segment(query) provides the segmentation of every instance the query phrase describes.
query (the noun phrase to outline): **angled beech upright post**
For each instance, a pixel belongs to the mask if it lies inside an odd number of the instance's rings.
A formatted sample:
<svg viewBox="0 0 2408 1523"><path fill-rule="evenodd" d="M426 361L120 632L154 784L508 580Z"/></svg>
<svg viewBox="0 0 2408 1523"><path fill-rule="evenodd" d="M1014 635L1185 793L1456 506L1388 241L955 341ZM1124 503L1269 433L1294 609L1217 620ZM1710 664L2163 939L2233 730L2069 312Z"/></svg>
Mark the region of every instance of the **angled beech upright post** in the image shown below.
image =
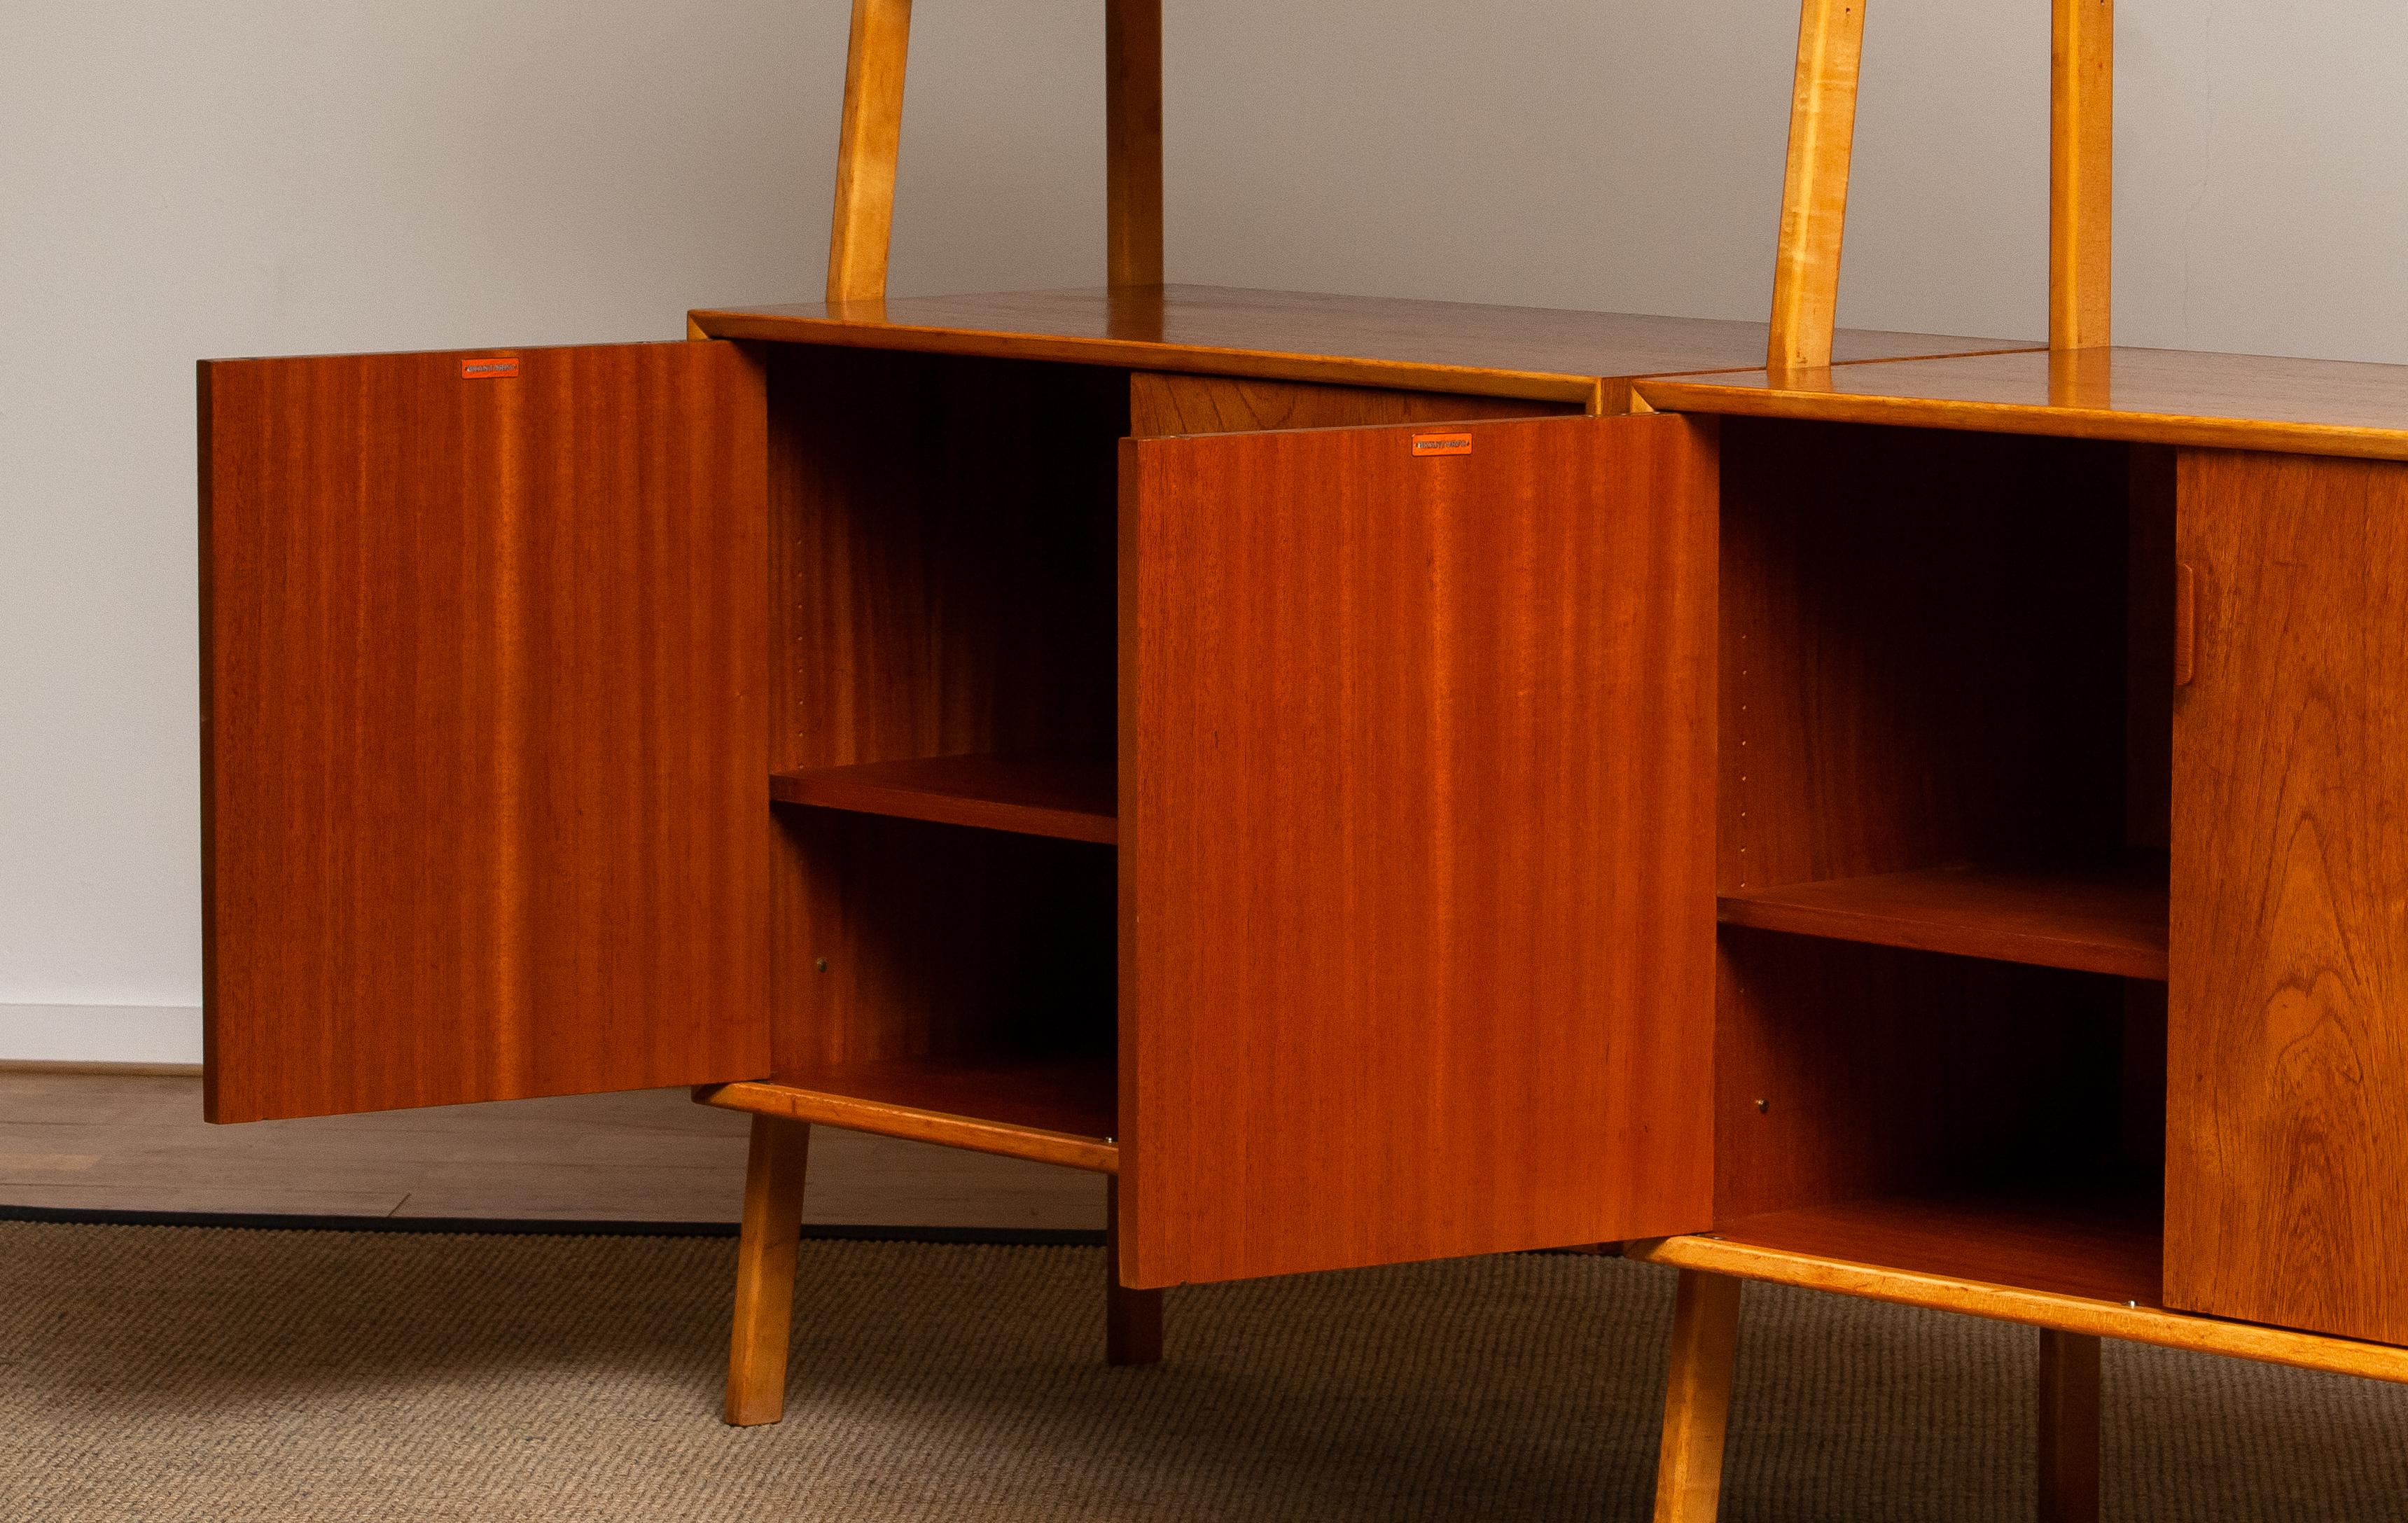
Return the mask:
<svg viewBox="0 0 2408 1523"><path fill-rule="evenodd" d="M884 300L886 289L912 0L853 0L825 298L831 304ZM1164 279L1162 130L1161 0L1104 0L1107 102L1107 251L1109 280L1114 288L1159 286Z"/></svg>
<svg viewBox="0 0 2408 1523"><path fill-rule="evenodd" d="M1803 0L1767 364L1775 372L1826 366L1831 359L1867 0ZM2099 349L2112 343L2112 269L2114 0L2052 0L2050 291L2049 345L2056 350Z"/></svg>
<svg viewBox="0 0 2408 1523"><path fill-rule="evenodd" d="M1767 366L1777 372L1827 366L1830 363L1849 182L1866 0L1802 0Z"/></svg>
<svg viewBox="0 0 2408 1523"><path fill-rule="evenodd" d="M1109 281L1114 288L1159 286L1164 280L1161 0L1106 0L1107 118L1107 233Z"/></svg>
<svg viewBox="0 0 2408 1523"><path fill-rule="evenodd" d="M2114 0L2053 0L2050 268L2050 347L2054 350L2104 348L2112 344Z"/></svg>
<svg viewBox="0 0 2408 1523"><path fill-rule="evenodd" d="M826 279L826 300L831 304L884 299L911 12L910 0L853 0Z"/></svg>

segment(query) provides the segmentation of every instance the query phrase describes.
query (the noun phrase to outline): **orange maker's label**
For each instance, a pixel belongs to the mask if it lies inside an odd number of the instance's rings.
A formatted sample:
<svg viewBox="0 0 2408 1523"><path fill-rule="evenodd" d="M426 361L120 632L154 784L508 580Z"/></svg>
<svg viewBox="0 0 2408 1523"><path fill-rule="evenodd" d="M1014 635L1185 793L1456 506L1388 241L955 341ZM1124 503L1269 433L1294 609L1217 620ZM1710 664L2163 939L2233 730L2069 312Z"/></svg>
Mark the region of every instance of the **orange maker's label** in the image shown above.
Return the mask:
<svg viewBox="0 0 2408 1523"><path fill-rule="evenodd" d="M520 360L515 357L493 357L479 359L463 359L460 364L461 377L466 380L517 378L520 373Z"/></svg>
<svg viewBox="0 0 2408 1523"><path fill-rule="evenodd" d="M1446 434L1416 434L1412 437L1412 452L1414 456L1468 455L1472 451L1472 436L1467 433Z"/></svg>

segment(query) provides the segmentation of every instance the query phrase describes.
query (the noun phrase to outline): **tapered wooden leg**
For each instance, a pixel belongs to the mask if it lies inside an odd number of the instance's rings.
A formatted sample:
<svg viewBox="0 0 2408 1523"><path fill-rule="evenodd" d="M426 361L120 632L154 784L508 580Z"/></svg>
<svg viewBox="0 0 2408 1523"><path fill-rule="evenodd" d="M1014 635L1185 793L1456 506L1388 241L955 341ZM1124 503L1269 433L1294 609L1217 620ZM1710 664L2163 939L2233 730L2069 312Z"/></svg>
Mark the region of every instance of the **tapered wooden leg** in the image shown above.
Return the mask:
<svg viewBox="0 0 2408 1523"><path fill-rule="evenodd" d="M1731 1277L1684 1269L1678 1285L1655 1513L1656 1523L1713 1523L1717 1516L1732 1375L1735 1359L1742 1282Z"/></svg>
<svg viewBox="0 0 2408 1523"><path fill-rule="evenodd" d="M2099 1523L2100 1500L2101 1344L2098 1337L2043 1329L2040 1331L2039 1443L2040 1499L2038 1515L2042 1523Z"/></svg>
<svg viewBox="0 0 2408 1523"><path fill-rule="evenodd" d="M802 1208L810 1128L805 1123L757 1114L752 1119L724 1418L729 1425L746 1426L774 1423L781 1417L788 1366L796 1251Z"/></svg>
<svg viewBox="0 0 2408 1523"><path fill-rule="evenodd" d="M1116 1178L1107 1178L1107 1299L1106 1359L1111 1366L1134 1366L1155 1363L1162 1358L1163 1337L1162 1291L1127 1288L1121 1284L1119 1271L1119 1219Z"/></svg>

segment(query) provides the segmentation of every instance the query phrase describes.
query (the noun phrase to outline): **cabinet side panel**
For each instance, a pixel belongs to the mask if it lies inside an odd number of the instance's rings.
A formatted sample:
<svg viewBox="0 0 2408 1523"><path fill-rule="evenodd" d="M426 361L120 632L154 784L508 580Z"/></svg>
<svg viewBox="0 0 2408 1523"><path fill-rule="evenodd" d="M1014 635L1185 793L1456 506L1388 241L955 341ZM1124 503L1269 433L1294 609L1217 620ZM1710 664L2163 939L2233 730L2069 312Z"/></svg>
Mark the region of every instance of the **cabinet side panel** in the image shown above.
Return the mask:
<svg viewBox="0 0 2408 1523"><path fill-rule="evenodd" d="M2179 465L2178 558L2192 567L2198 619L2194 680L2177 695L2174 724L2166 1265L2167 1303L2182 1309L2383 1342L2408 1343L2408 467L2285 455L2186 452Z"/></svg>
<svg viewBox="0 0 2408 1523"><path fill-rule="evenodd" d="M767 807L763 797L765 407L759 371L729 344L668 344L520 352L504 373L463 368L469 355L430 354L231 362L209 366L204 392L208 973L208 1113L228 1121L701 1082L766 1070Z"/></svg>
<svg viewBox="0 0 2408 1523"><path fill-rule="evenodd" d="M1366 429L1134 441L1123 447L1123 1274L1147 1286L1592 1242L1701 1228L1710 1212L1714 467L1710 424L1657 416L1461 424L1468 453L1417 454L1412 429Z"/></svg>

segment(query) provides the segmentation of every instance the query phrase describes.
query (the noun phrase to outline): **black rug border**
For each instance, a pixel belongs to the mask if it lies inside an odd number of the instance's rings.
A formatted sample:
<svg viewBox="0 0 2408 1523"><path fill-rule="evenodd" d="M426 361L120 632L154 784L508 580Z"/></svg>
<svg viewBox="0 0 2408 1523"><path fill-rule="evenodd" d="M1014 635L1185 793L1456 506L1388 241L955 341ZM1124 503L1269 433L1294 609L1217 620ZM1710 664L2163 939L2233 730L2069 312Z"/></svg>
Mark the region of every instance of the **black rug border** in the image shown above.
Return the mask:
<svg viewBox="0 0 2408 1523"><path fill-rule="evenodd" d="M430 1235L555 1236L560 1237L735 1238L739 1232L736 1223L340 1215L108 1210L0 1204L0 1221L61 1224L290 1231L388 1232ZM799 1232L806 1240L970 1245L1052 1246L1103 1246L1106 1233L1094 1229L960 1228L805 1223Z"/></svg>

